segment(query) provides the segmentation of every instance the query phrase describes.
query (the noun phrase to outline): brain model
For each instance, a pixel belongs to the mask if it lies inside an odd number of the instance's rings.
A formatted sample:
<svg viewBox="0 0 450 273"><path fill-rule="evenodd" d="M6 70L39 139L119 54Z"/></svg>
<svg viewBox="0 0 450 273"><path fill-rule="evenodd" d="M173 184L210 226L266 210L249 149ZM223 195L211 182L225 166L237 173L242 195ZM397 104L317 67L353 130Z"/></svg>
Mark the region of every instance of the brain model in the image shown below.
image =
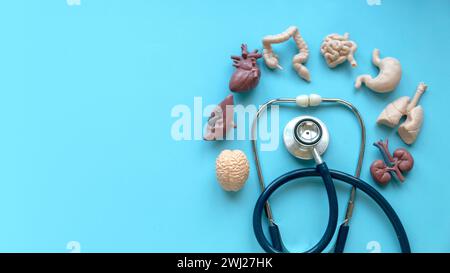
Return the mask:
<svg viewBox="0 0 450 273"><path fill-rule="evenodd" d="M248 160L246 156L242 151L238 150L223 150L219 155L216 160L216 173L217 179L222 188L227 191L238 191L243 187L245 183L248 178L249 172L249 164Z"/></svg>

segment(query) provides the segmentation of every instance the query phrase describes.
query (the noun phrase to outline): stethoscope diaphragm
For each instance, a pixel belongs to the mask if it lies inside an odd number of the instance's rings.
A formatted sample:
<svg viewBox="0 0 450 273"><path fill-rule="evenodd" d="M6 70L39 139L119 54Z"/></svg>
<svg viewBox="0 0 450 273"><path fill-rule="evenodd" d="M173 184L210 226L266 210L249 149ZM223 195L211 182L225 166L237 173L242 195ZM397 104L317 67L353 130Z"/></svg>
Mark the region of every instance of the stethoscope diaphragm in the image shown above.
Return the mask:
<svg viewBox="0 0 450 273"><path fill-rule="evenodd" d="M294 156L300 159L307 160L313 159L313 149L315 149L319 155L322 155L328 147L329 139L329 133L327 128L321 120L311 116L299 116L288 122L284 129L283 138L284 143L288 151Z"/></svg>

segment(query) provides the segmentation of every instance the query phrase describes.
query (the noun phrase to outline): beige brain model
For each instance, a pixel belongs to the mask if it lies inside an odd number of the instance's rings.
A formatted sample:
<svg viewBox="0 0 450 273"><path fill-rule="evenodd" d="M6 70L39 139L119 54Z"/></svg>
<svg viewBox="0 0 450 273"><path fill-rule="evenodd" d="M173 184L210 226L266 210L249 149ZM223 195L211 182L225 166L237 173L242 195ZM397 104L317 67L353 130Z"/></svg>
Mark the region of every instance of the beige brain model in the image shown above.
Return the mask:
<svg viewBox="0 0 450 273"><path fill-rule="evenodd" d="M246 156L242 151L238 150L223 150L219 155L216 160L216 173L217 179L222 188L227 191L238 191L243 187L245 183L248 178L249 172L249 164L248 160Z"/></svg>

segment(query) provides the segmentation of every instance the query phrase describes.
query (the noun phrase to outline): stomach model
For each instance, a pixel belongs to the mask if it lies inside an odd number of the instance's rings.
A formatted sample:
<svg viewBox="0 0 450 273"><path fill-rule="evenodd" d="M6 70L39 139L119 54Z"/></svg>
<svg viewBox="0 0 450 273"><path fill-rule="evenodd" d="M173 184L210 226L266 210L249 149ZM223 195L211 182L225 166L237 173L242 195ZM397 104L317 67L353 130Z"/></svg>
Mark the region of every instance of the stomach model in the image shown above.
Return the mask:
<svg viewBox="0 0 450 273"><path fill-rule="evenodd" d="M370 89L376 92L381 93L385 93L393 91L397 86L401 80L402 70L400 63L397 59L390 57L380 59L380 53L378 49L374 49L373 54L372 60L373 64L379 68L379 74L374 78L367 74L358 76L355 83L355 88L360 88L363 83Z"/></svg>

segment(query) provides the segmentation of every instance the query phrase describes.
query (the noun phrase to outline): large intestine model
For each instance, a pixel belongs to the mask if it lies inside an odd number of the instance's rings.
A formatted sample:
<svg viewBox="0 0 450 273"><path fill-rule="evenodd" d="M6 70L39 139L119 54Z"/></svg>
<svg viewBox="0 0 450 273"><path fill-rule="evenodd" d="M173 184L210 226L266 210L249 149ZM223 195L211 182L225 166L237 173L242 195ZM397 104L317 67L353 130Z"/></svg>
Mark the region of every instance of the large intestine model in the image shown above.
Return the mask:
<svg viewBox="0 0 450 273"><path fill-rule="evenodd" d="M292 64L294 68L300 77L309 82L310 80L310 75L309 71L303 64L307 62L309 55L309 51L308 47L306 43L300 34L298 28L294 26L290 26L290 27L280 34L274 35L268 35L263 38L263 56L265 63L269 68L274 69L283 69L279 64L278 56L273 52L272 44L276 44L281 43L286 41L292 37L295 42L298 49L299 49L299 53L294 56L292 60Z"/></svg>

